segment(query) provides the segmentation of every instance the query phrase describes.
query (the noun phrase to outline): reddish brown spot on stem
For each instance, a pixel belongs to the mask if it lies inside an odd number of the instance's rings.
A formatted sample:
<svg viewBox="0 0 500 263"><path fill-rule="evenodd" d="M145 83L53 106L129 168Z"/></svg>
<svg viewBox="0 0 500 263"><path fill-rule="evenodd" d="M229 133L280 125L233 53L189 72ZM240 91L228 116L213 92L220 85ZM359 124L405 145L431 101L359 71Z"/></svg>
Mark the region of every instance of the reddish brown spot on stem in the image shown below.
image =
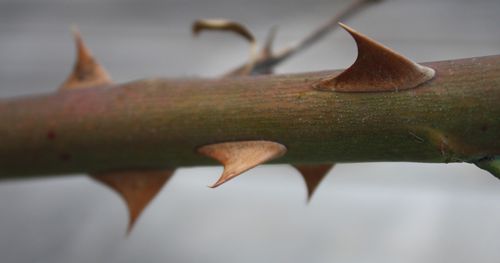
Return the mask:
<svg viewBox="0 0 500 263"><path fill-rule="evenodd" d="M487 131L489 127L488 128L488 124L484 124L483 126L482 124L481 130L482 132L486 132Z"/></svg>
<svg viewBox="0 0 500 263"><path fill-rule="evenodd" d="M50 129L47 133L47 139L51 140L55 140L56 136L56 135L55 131L51 130Z"/></svg>

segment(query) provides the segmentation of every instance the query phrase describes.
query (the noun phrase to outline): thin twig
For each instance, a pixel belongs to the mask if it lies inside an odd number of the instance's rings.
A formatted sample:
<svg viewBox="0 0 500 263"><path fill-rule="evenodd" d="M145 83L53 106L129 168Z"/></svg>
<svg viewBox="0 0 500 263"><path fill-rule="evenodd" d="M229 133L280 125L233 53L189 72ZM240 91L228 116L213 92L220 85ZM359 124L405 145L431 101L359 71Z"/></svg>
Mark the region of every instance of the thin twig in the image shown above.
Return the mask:
<svg viewBox="0 0 500 263"><path fill-rule="evenodd" d="M304 50L324 37L338 27L337 24L342 20L346 20L364 7L373 2L379 2L375 0L356 0L352 2L344 9L324 24L319 27L296 44L287 48L285 48L273 54L272 53L267 56L260 56L256 62L251 73L254 74L264 74L272 72L274 67L296 54ZM242 73L247 67L248 62L232 70L225 74L224 76L235 76L242 75Z"/></svg>

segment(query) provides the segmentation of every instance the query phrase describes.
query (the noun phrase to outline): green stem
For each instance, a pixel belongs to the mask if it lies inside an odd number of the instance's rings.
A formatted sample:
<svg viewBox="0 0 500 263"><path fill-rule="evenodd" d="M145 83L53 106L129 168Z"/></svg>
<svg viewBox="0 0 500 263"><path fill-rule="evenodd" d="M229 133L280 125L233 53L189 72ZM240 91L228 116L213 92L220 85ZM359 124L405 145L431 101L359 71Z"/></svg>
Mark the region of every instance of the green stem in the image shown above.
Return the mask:
<svg viewBox="0 0 500 263"><path fill-rule="evenodd" d="M73 173L92 173L125 168L148 169L216 164L213 160L195 153L199 146L218 142L244 140L269 140L284 144L289 151L273 163L305 163L395 161L430 162L475 162L487 156L500 156L500 56L486 57L427 63L423 64L436 70L436 78L408 91L369 93L339 93L318 91L312 88L313 84L327 76L337 75L341 71L220 79L149 79L118 85L0 100L0 178Z"/></svg>
<svg viewBox="0 0 500 263"><path fill-rule="evenodd" d="M499 179L500 179L500 157L496 157L495 159L489 160L481 160L475 163L478 167L489 172L493 175Z"/></svg>

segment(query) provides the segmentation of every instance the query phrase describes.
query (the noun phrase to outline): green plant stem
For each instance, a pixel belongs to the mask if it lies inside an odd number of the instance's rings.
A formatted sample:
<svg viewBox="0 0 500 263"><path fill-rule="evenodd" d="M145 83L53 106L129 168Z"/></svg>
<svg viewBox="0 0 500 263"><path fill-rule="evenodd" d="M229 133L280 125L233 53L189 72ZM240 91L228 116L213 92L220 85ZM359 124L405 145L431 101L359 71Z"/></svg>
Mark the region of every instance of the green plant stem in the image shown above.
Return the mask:
<svg viewBox="0 0 500 263"><path fill-rule="evenodd" d="M324 77L338 74L342 71L218 79L147 79L119 85L61 92L0 100L0 177L6 178L75 173L91 173L129 168L140 169L210 165L216 164L213 160L195 153L198 146L219 142L245 140L269 140L284 144L288 149L286 155L272 162L297 164L304 163L391 161L430 162L475 162L487 156L500 156L500 55L477 58L427 63L422 63L436 70L436 78L413 89L397 92L359 93L341 93L318 91L312 88L313 84Z"/></svg>

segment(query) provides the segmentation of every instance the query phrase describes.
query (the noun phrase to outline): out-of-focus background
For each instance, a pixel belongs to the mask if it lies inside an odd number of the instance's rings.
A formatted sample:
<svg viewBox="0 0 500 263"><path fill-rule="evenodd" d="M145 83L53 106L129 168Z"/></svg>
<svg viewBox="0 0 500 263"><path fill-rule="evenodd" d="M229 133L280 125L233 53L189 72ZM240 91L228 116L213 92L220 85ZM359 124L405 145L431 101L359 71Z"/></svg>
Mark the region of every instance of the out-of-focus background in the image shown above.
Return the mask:
<svg viewBox="0 0 500 263"><path fill-rule="evenodd" d="M123 238L128 218L124 204L116 194L83 175L0 182L0 262L366 262L500 262L500 181L471 165L449 165L397 163L338 164L321 185L309 205L305 203L306 195L302 179L294 169L286 165L260 166L215 190L205 187L219 177L222 167L180 169L145 212L128 238ZM237 37L220 33L203 34L199 39L192 39L189 26L194 19L222 17L243 22L262 40L272 25L279 25L276 48L282 47L299 39L348 4L349 0L326 1L270 0L265 1L233 0L206 1L160 0L0 0L0 96L4 97L53 91L62 81L72 68L74 49L69 28L72 24L78 25L88 45L118 83L151 76L216 76L246 60L249 45ZM500 54L500 0L387 0L370 7L346 22L353 27L417 61L429 61L496 54ZM279 73L342 68L351 64L356 55L355 45L348 34L338 30L322 41L279 67Z"/></svg>

